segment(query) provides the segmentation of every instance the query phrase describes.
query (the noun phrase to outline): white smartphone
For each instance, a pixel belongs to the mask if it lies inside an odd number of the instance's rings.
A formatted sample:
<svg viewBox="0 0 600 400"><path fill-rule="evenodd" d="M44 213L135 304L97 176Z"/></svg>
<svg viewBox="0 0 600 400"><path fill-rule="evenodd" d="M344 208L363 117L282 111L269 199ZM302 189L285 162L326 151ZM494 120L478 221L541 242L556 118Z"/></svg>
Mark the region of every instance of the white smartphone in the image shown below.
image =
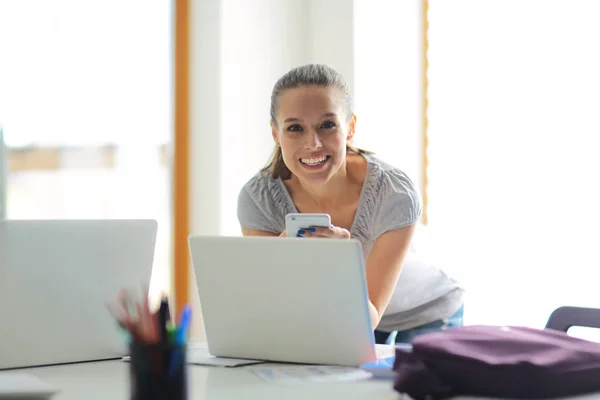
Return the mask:
<svg viewBox="0 0 600 400"><path fill-rule="evenodd" d="M288 237L296 237L298 231L302 229L306 229L312 226L317 227L329 227L331 224L331 220L328 214L292 213L286 215L286 229Z"/></svg>

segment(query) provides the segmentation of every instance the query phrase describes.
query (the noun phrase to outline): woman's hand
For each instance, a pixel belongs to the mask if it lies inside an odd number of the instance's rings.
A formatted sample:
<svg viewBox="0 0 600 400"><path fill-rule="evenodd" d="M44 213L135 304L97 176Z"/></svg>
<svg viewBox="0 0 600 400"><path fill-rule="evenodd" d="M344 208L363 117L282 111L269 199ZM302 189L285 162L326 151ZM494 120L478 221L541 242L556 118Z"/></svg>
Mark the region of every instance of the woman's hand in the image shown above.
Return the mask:
<svg viewBox="0 0 600 400"><path fill-rule="evenodd" d="M350 239L352 234L346 229L342 228L331 225L330 227L311 227L299 231L297 236L300 237L327 238L331 238Z"/></svg>

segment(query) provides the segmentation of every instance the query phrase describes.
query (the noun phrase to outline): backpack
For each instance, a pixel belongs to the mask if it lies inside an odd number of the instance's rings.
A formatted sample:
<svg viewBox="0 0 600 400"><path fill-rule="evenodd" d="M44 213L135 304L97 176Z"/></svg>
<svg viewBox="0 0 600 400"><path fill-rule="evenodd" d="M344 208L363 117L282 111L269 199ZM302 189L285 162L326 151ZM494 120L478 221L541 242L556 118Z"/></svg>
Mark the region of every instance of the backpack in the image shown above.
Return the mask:
<svg viewBox="0 0 600 400"><path fill-rule="evenodd" d="M569 336L564 332L547 329L542 330L524 327L472 325L422 335L413 339L411 352L397 347L393 368L395 372L394 390L407 394L416 400L444 399L460 395L528 399L574 396L587 393L600 392L600 344Z"/></svg>

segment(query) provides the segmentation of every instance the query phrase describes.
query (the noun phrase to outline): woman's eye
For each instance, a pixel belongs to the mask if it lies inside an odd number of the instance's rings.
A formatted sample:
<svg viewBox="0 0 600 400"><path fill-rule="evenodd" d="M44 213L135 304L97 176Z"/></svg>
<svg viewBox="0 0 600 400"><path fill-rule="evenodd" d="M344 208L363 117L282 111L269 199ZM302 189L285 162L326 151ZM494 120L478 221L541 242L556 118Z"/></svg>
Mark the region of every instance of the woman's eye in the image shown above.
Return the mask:
<svg viewBox="0 0 600 400"><path fill-rule="evenodd" d="M293 132L302 131L302 127L299 125L297 124L293 124L295 125L290 125L287 130Z"/></svg>
<svg viewBox="0 0 600 400"><path fill-rule="evenodd" d="M330 121L325 121L321 126L321 128L326 129L330 129L335 127L336 125L335 123Z"/></svg>

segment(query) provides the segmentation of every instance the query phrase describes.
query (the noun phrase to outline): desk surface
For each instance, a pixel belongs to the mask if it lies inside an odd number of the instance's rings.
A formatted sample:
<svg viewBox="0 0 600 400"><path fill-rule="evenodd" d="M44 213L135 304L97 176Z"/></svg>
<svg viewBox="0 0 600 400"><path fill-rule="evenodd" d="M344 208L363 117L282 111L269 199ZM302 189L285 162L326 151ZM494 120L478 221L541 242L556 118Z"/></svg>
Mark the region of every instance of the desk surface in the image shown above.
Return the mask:
<svg viewBox="0 0 600 400"><path fill-rule="evenodd" d="M189 399L225 400L252 399L270 400L319 399L345 399L397 400L409 397L400 395L393 390L391 380L373 380L345 383L307 383L286 385L267 383L244 367L233 368L189 366ZM11 372L18 373L29 373L61 389L61 392L54 396L51 400L107 400L128 399L128 364L121 361L103 361L97 362L26 369ZM576 400L600 400L600 394L580 397Z"/></svg>
<svg viewBox="0 0 600 400"><path fill-rule="evenodd" d="M227 400L232 399L304 399L336 398L345 399L393 399L398 400L399 396L392 390L391 381L367 381L347 383L324 383L284 385L267 383L247 369L252 367L229 368L196 366L190 365L189 370L189 399ZM61 388L61 392L54 396L51 400L63 400L128 399L128 364L121 361L96 362L36 368L14 371L14 373L29 373L56 387Z"/></svg>

